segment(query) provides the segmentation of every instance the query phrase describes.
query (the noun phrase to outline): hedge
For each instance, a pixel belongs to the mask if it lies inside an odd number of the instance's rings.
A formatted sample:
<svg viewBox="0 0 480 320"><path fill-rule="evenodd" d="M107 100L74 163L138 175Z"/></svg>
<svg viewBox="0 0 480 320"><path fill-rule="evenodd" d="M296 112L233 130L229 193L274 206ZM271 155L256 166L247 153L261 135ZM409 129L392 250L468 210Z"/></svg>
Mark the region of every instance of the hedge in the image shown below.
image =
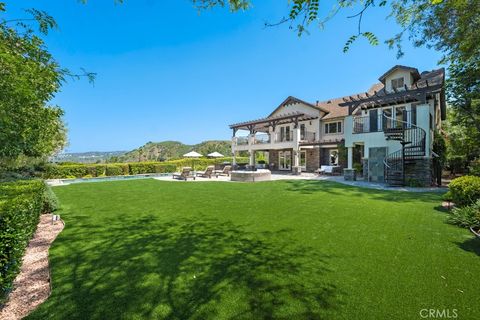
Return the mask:
<svg viewBox="0 0 480 320"><path fill-rule="evenodd" d="M54 210L56 206L56 199L49 190L42 180L26 180L16 182L0 183L0 306L5 301L8 294L11 290L13 281L20 268L23 255L26 247L34 232L39 221L39 215L47 210Z"/></svg>
<svg viewBox="0 0 480 320"><path fill-rule="evenodd" d="M42 175L43 178L50 179L79 178L86 177L110 176L144 174L153 173L169 173L181 170L182 167L195 165L195 169L200 170L205 169L208 165L219 164L225 162L231 162L232 158L227 157L215 159L204 158L196 159L182 159L163 162L145 162L127 163L105 164L71 164L61 165L51 164L46 166ZM247 158L237 158L237 162L248 162Z"/></svg>
<svg viewBox="0 0 480 320"><path fill-rule="evenodd" d="M173 164L168 163L148 162L140 162L136 163L131 163L129 164L130 170L130 174L134 175L135 174L158 173L168 173L176 171L176 166Z"/></svg>
<svg viewBox="0 0 480 320"><path fill-rule="evenodd" d="M455 204L460 207L469 205L477 201L480 197L480 177L474 176L463 176L453 180L449 185L449 190L448 195Z"/></svg>

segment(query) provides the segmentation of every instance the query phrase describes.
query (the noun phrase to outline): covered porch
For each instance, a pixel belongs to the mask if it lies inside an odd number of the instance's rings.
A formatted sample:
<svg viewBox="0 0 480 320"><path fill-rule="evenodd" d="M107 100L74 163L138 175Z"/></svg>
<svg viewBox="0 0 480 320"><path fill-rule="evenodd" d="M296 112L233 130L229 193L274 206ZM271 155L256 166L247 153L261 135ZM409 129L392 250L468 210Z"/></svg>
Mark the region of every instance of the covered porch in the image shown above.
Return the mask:
<svg viewBox="0 0 480 320"><path fill-rule="evenodd" d="M249 166L255 166L255 153L258 151L264 151L269 152L269 159L271 159L270 153L274 154L274 158L279 160L274 162L278 170L291 170L295 172L301 172L304 166L306 170L306 163L302 164L302 161L306 161L306 152L302 149L310 149L310 146L302 148L302 144L309 143L315 143L318 139L317 133L308 131L300 123L319 118L313 115L301 112L292 112L284 114L229 125L233 132L232 139L232 154L234 164L236 164L236 156L237 152L246 151L249 157ZM275 129L283 125L291 125L282 127L280 131Z"/></svg>

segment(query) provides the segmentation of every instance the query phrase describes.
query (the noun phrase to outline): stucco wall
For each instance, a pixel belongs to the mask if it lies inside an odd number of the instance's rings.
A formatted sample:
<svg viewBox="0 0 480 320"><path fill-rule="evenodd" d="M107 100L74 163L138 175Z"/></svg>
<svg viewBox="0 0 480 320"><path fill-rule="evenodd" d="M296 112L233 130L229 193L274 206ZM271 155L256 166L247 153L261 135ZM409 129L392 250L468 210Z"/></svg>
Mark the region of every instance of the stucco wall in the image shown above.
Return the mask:
<svg viewBox="0 0 480 320"><path fill-rule="evenodd" d="M378 132L358 133L353 134L353 116L347 116L345 119L345 147L352 147L356 143L363 143L365 146L365 153L364 157L368 159L369 155L368 153L369 148L386 147L389 154L401 149L401 144L397 141L387 140L383 131ZM426 151L426 156L430 158L431 152L432 138L432 134L429 128L430 119L431 101L429 104L419 105L417 107L417 125L426 131L426 145L429 146Z"/></svg>

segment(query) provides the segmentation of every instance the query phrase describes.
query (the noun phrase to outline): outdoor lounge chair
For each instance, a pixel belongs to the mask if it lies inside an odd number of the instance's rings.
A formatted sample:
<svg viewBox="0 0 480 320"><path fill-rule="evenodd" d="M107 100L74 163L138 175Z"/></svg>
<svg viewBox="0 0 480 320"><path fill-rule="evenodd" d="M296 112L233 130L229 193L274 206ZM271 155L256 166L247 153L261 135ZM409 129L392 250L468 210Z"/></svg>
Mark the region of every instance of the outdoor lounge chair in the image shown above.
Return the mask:
<svg viewBox="0 0 480 320"><path fill-rule="evenodd" d="M326 165L322 165L316 172L320 175L326 174L333 175L337 172L336 171L335 169L339 167L336 166Z"/></svg>
<svg viewBox="0 0 480 320"><path fill-rule="evenodd" d="M183 167L182 170L182 172L173 174L173 178L176 179L185 180L185 181L189 178L193 178L195 181L195 177L192 175L191 174L191 167Z"/></svg>
<svg viewBox="0 0 480 320"><path fill-rule="evenodd" d="M214 170L214 166L208 166L205 170L204 172L197 172L196 176L199 177L211 178L212 175Z"/></svg>
<svg viewBox="0 0 480 320"><path fill-rule="evenodd" d="M227 165L222 169L224 170L215 170L215 175L216 173L217 177L220 175L224 175L229 176L230 174L230 170L231 172L232 167L231 165Z"/></svg>

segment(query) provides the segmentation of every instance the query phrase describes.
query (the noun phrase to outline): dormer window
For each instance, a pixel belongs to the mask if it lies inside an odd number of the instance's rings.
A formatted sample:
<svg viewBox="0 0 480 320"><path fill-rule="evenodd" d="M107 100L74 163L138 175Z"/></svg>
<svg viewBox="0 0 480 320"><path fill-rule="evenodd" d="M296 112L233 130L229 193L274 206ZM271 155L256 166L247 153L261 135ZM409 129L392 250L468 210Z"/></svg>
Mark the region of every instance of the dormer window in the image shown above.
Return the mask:
<svg viewBox="0 0 480 320"><path fill-rule="evenodd" d="M391 80L391 85L392 89L400 89L404 87L404 78L402 77L400 78L396 78Z"/></svg>

